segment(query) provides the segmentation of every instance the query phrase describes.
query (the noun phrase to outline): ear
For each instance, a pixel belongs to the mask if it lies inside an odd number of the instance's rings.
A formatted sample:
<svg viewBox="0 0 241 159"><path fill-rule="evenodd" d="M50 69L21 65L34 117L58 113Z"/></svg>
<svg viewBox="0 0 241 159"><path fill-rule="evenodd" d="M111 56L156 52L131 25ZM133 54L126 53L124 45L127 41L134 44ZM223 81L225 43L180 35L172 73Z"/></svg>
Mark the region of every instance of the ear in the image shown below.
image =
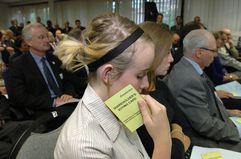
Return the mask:
<svg viewBox="0 0 241 159"><path fill-rule="evenodd" d="M101 66L100 73L101 78L105 84L109 84L110 83L113 70L113 65L111 64L103 64L105 65Z"/></svg>
<svg viewBox="0 0 241 159"><path fill-rule="evenodd" d="M31 40L25 40L25 43L29 46L31 46Z"/></svg>
<svg viewBox="0 0 241 159"><path fill-rule="evenodd" d="M196 49L195 52L195 56L199 59L201 57L202 53L200 49Z"/></svg>

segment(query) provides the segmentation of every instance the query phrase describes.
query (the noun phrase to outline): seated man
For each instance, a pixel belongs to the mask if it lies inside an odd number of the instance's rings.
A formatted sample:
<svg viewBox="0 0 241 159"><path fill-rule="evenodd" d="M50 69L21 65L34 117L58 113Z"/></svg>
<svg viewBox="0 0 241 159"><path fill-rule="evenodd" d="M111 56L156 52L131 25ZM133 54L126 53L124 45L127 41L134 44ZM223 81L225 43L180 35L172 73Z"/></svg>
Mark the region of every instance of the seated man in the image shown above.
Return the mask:
<svg viewBox="0 0 241 159"><path fill-rule="evenodd" d="M221 31L222 37L222 39L224 43L224 46L220 47L218 50L218 55L220 58L222 65L225 66L228 72L241 71L241 61L240 63L241 57L240 58L239 54L233 43L232 39L231 32L229 29L225 28ZM237 74L239 78L241 78L241 74L239 73L235 73Z"/></svg>
<svg viewBox="0 0 241 159"><path fill-rule="evenodd" d="M29 47L30 52L22 55L11 61L8 71L8 81L11 85L7 88L10 101L20 109L24 113L26 118L30 119L38 117L44 113L53 110L62 103L68 100L74 98L71 96L75 95L73 86L65 78L66 72L61 69L61 63L59 59L55 56L46 52L50 48L49 41L47 35L48 31L46 29L43 25L38 23L34 23L26 26L23 30L23 38L30 48Z"/></svg>
<svg viewBox="0 0 241 159"><path fill-rule="evenodd" d="M183 41L184 49L184 55L180 61L174 66L167 80L168 86L176 99L178 107L183 111L188 120L190 124L192 129L192 133L190 136L193 144L206 147L217 147L231 150L241 152L241 142L239 134L237 129L229 118L229 113L224 106L214 91L215 90L211 82L203 72L204 68L210 65L213 60L216 53L216 42L212 34L205 30L197 29L199 30L194 30L187 34Z"/></svg>
<svg viewBox="0 0 241 159"><path fill-rule="evenodd" d="M227 28L223 28L222 31L221 31L224 37L223 38L225 39L223 39L225 43L224 46L224 51L225 51L233 57L238 60L240 60L241 58L239 53L234 44L232 35L231 30Z"/></svg>

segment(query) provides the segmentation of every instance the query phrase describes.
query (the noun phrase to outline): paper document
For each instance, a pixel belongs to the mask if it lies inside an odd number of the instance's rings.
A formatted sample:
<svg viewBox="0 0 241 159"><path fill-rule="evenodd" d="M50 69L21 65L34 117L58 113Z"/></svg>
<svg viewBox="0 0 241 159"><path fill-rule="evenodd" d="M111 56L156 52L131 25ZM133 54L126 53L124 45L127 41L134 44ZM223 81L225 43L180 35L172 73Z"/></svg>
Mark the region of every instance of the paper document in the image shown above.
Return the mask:
<svg viewBox="0 0 241 159"><path fill-rule="evenodd" d="M240 138L241 138L241 118L239 117L229 117L233 123L234 123L238 130Z"/></svg>
<svg viewBox="0 0 241 159"><path fill-rule="evenodd" d="M192 152L190 159L241 159L241 153L228 150L219 148L208 148L196 146L194 146Z"/></svg>
<svg viewBox="0 0 241 159"><path fill-rule="evenodd" d="M225 84L219 85L215 87L217 91L218 90L223 90L229 92L233 94L234 98L241 98L241 84L239 82L235 81L231 82Z"/></svg>
<svg viewBox="0 0 241 159"><path fill-rule="evenodd" d="M142 99L141 95L138 93L132 85L128 85L117 93L104 102L109 108L119 119L131 132L135 131L138 128L142 125L143 125L143 121L142 116L137 103L138 100Z"/></svg>

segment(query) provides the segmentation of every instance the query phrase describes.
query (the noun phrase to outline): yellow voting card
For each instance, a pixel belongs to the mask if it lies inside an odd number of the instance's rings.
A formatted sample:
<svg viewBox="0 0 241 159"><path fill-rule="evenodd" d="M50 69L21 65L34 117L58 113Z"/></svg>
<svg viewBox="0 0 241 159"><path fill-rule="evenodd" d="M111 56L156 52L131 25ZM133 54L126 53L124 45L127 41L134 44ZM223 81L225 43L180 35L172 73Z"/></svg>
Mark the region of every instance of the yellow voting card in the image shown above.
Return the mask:
<svg viewBox="0 0 241 159"><path fill-rule="evenodd" d="M143 121L142 116L137 103L138 100L142 99L141 95L138 93L132 85L128 85L117 93L104 102L105 103L109 109L113 112L126 127L132 132L134 131L142 125L143 125Z"/></svg>
<svg viewBox="0 0 241 159"><path fill-rule="evenodd" d="M220 152L210 152L208 153L202 154L202 159L224 159L221 154Z"/></svg>
<svg viewBox="0 0 241 159"><path fill-rule="evenodd" d="M236 120L240 125L241 123L241 118L237 118Z"/></svg>

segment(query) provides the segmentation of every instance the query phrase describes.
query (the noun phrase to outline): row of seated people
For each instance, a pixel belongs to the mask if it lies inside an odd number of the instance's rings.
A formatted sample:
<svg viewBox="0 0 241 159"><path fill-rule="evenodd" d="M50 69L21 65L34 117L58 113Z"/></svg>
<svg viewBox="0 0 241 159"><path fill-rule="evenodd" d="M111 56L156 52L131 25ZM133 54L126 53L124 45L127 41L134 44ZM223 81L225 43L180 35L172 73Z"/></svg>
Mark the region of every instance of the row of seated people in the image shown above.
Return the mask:
<svg viewBox="0 0 241 159"><path fill-rule="evenodd" d="M213 36L201 29L206 29L195 23L189 23L184 26L182 35L184 39L183 49L179 48L175 49L175 47L183 47L178 44L173 46L172 53L174 57L173 61L169 59L169 64L174 61L173 67L170 71L170 74L164 79L175 98L177 103L177 107L181 110L188 122L189 128L183 131L188 130L187 134L191 137L191 140L194 145L198 145L210 147L218 147L240 151L240 138L239 133L233 123L227 118L230 116L240 116L240 110L230 109L231 108L240 109L241 104L240 100L231 99L227 103L226 98L233 98L230 93L222 91L216 91L213 84L206 76L204 80L201 76L205 70L210 76L216 76L212 73L208 73L207 69L212 69L213 71L212 65L214 57L218 58L217 54L220 48L225 47L226 51L230 49L236 52L228 55L234 55L238 58L237 51L232 44L232 40L229 36L229 39L225 38L226 33L230 36L230 29L226 29L213 35L217 41L214 40ZM226 80L230 81L240 79L236 74L226 74ZM232 132L225 134L228 130L229 125L234 132L234 134ZM235 101L235 107L227 106L231 102ZM236 143L232 147L233 139L235 133L236 139ZM192 30L196 30L199 29L195 32L190 33L189 37L185 36ZM175 34L174 37L174 41L180 37ZM168 63L168 57L162 60ZM221 102L220 98L223 98L224 103ZM224 108L224 104L229 108L229 109ZM223 38L221 44L220 44L220 38ZM228 138L232 140L229 141L225 140ZM220 37L216 35L220 33ZM212 40L208 39L212 36ZM225 80L223 76L221 80ZM178 108L174 110L178 112ZM158 74L162 76L164 74ZM214 95L217 93L218 96ZM181 126L185 126L186 124Z"/></svg>
<svg viewBox="0 0 241 159"><path fill-rule="evenodd" d="M166 105L169 122L172 124L171 131L166 127L165 134L168 129L173 139L172 151L172 158L183 158L185 149L186 151L190 144L189 135L191 138L192 144L211 147L220 147L236 151L240 151L240 141L237 129L228 118L229 115L233 115L231 111L227 112L221 102L217 103L216 96L213 96L213 91L207 83L201 76L197 76L192 66L193 65L197 72L202 74L202 69L210 64L214 56L207 51L215 49L216 45L213 40L213 37L206 31L197 30L196 32L192 32L186 37L187 43L184 43L184 48L191 44L188 38L197 38L197 42L189 53L184 52L184 56L178 64L174 66L167 81L168 87L158 77L156 85L156 90L152 90L150 94L161 103ZM46 111L51 111L57 108L64 101L74 98L76 93L72 82L73 76L64 70L60 69L61 62L52 54L45 54L49 47L49 41L47 37L47 31L42 25L36 24L28 25L25 29L27 35L24 39L30 48L30 53L24 54L10 62L8 70L8 79L10 84L8 90L9 99L13 104L19 108L30 118L34 119ZM164 75L167 73L170 64L173 60L169 49L172 43L172 37L171 33L161 29L158 24L152 23L144 23L141 27L153 40L156 48L154 64L155 71L155 76ZM84 45L76 41L66 40L56 49L56 54L59 55L65 67L69 69L77 66L81 62L82 53L80 47ZM70 158L77 153L81 158L92 154L95 149L100 149L98 153L105 152L97 144L92 147L93 151L89 154L73 152L74 149L69 150L74 154L65 153L61 147L66 145L61 135L56 147L56 158ZM147 127L142 127L137 131L149 156L151 156L156 145L152 141L153 135L149 136L147 132L151 132L147 122ZM68 130L72 120L75 120L76 114L80 106L86 106L80 104L74 114L69 120L63 130L63 134L71 131L76 132L71 129ZM188 72L186 76L174 75L181 71L177 69L184 69L184 73ZM98 91L100 86L94 85L99 82L92 79L92 83ZM178 67L183 61L191 63L186 63L186 67ZM96 131L96 128L88 127L89 133ZM198 42L202 41L206 41L205 46L199 46ZM86 43L84 48L85 54L89 54ZM168 135L161 139L168 143ZM110 35L114 32L104 33L105 37ZM125 156L132 153L122 154L120 150L115 150ZM98 135L90 139L92 143ZM109 73L108 76L106 85L109 85ZM46 57L47 61L43 60L39 57ZM193 72L193 78L187 75ZM85 131L80 134L88 136ZM173 99L170 91L169 93L169 88L172 92L174 97ZM88 92L94 90L87 88ZM112 15L113 20L117 15ZM89 38L89 40L95 40L95 35L93 39ZM197 88L192 86L199 86L202 88ZM176 155L180 155L180 157L173 157ZM110 24L105 27L112 27ZM156 31L154 34L150 31ZM101 85L103 89L106 86ZM161 123L155 123L156 126ZM168 153L168 144L166 148ZM93 36L89 33L89 37ZM96 80L100 80L99 76ZM197 84L192 82L200 82ZM184 87L181 88L180 83ZM109 18L104 16L102 18ZM187 68L191 69L185 71ZM71 156L64 156L66 154ZM196 64L200 65L199 68ZM81 76L74 74L78 77ZM80 142L82 141L80 136Z"/></svg>
<svg viewBox="0 0 241 159"><path fill-rule="evenodd" d="M77 28L81 30L81 31L85 29L85 27L81 25L81 21L78 19L76 19L75 22L75 27L71 27L69 22L67 21L64 22L64 26L62 28L58 25L60 24L55 24L53 28L53 24L51 20L48 20L46 21L46 29L52 33L53 34L55 34L57 30L59 30L64 33L67 34L73 29L77 29ZM13 32L14 36L21 36L23 28L24 28L24 23L20 22L22 23L18 24L18 20L16 19L14 19L10 21L11 25L9 28L9 30L11 30ZM36 18L36 22L42 24L44 27L45 25L45 24L43 24L40 16L37 16ZM31 22L32 21L27 21L26 25L30 24Z"/></svg>
<svg viewBox="0 0 241 159"><path fill-rule="evenodd" d="M4 66L8 67L9 61L22 53L25 53L29 51L28 45L26 44L22 38L22 33L16 36L13 31L12 31L8 29L6 30L0 30L0 43L1 61L6 65ZM55 30L57 31L53 34L52 32L48 31L48 35L50 47L51 48L47 51L49 52L53 52L53 51L59 42L68 36L60 30ZM80 39L81 39L82 30L78 28L73 28L68 34L72 37L74 37L79 40Z"/></svg>
<svg viewBox="0 0 241 159"><path fill-rule="evenodd" d="M221 31L214 32L214 34L217 44L217 54L215 57L213 62L209 66L204 69L205 73L207 74L214 84L216 86L222 84L227 83L231 81L238 80L240 83L240 69L239 69L241 65L240 58L240 54L234 45L231 33L231 29L225 28ZM233 108L240 109L240 99L234 99L232 94L228 92L222 91L217 91L225 105L229 108ZM172 68L181 58L183 56L183 52L182 45L180 45L180 42L178 44L177 42L180 41L180 35L179 37L176 33L174 36L174 41L172 54L174 58L174 62L171 65ZM202 27L194 23L189 23L183 27L183 36L184 36L190 31L188 30L198 29L202 28Z"/></svg>
<svg viewBox="0 0 241 159"><path fill-rule="evenodd" d="M1 141L4 141L12 145L22 131L18 133L14 133L19 130L23 130L33 123L28 120L37 120L46 114L57 111L58 112L73 110L76 105L75 99L79 99L83 94L83 92L87 84L79 81L85 81L85 72L81 73L80 71L74 73L68 72L61 67L61 61L49 51L50 46L47 31L41 24L37 23L25 27L23 31L23 40L20 40L21 44L18 50L14 55L10 56L9 64L3 75L8 96L5 106L1 105L1 115L2 113L1 119L2 123L6 123L1 127ZM25 127L21 125L26 122L8 122L13 120L20 121L28 121ZM76 36L80 36L80 32L76 31ZM9 147L2 146L6 148L5 151L0 151L5 153ZM72 102L65 106L67 102ZM59 107L65 104L63 108ZM57 125L53 125L54 129ZM16 131L10 130L12 129L16 130Z"/></svg>
<svg viewBox="0 0 241 159"><path fill-rule="evenodd" d="M167 79L168 88L160 79L157 79L156 86L156 90L151 90L151 95L161 103L165 103L170 123L174 125L176 118L181 126L174 126L170 127L172 137L179 140L180 145L188 147L188 138L184 133L190 136L192 144L210 147L216 147L228 149L240 152L241 141L238 130L234 124L229 118L231 116L240 115L240 111L227 110L215 94L214 90L207 77L203 77L203 69L211 63L215 55L212 51L216 50L216 42L212 34L205 30L198 30L190 32L185 38L184 49L186 51L178 64L175 65ZM110 144L113 136L109 135L110 139L107 139L103 134L110 133L108 127L97 119L95 124L86 126L93 121L93 117L102 117L101 121L106 119L103 114L109 117L106 112L102 104L98 105L102 108L96 110L92 106L98 106L92 103L99 103L99 99L95 99L95 95L99 95L102 100L108 98L117 91L112 90L116 81L120 82L119 87L131 82L133 76L130 72L136 69L141 69L146 68L151 56L151 50L148 51L147 41L143 47L136 45L136 50L141 49L140 51L134 52L140 56L133 55L132 64L119 76L115 77L114 63L101 63L101 54L94 63L100 64L97 68L91 70L98 71L95 80L91 80L86 93L83 98L83 103L80 103L75 111L65 124L62 130L56 145L55 154L55 158L72 158L94 156L107 156L116 157L118 154L124 158L128 155L133 155L134 151L130 146L131 153L128 149L124 155L121 148ZM71 57L80 62L82 58L92 53L95 43L98 47L98 42L103 44L102 40L113 34L104 32L105 30L114 29L111 24L107 23L98 30L103 17L94 18L90 33L95 33L88 36L89 43L85 45L71 41L64 41L57 52L67 68L78 67L71 61L65 61L67 57ZM171 42L167 40L167 34L164 34L166 30L161 30L158 24L153 23L149 24L152 29L148 30L148 23L144 23L141 27L153 39L155 46L155 57L153 62L152 60L154 76L165 75L172 60L170 52ZM155 152L158 140L151 141L152 135L144 114L143 118L147 127L141 127L137 131L148 154L155 156ZM134 86L141 92L146 87L147 73L136 74L140 82L140 86L133 81ZM176 154L184 154L176 152L181 149L175 148L176 144L172 144L172 148L173 152L172 157ZM103 56L118 60L109 54L113 53L112 50ZM117 142L121 140L122 130L119 135L115 138ZM129 36L131 37L136 36L138 29ZM107 47L113 43L105 40ZM82 151L75 152L80 146ZM81 118L78 114L87 114ZM101 126L105 130L101 130L96 124ZM114 45L119 52L117 48L123 45ZM124 54L131 51L130 50L122 52ZM104 141L107 147L102 147ZM168 151L167 147L163 147L164 150ZM93 91L97 94L90 95ZM151 109L152 115L156 114ZM157 125L162 125L165 120ZM113 33L119 33L116 29ZM86 143L85 137L89 137ZM101 132L96 135L95 131ZM182 138L178 138L177 132L181 137ZM172 91L174 98L170 95ZM142 52L149 52L147 55ZM87 149L91 146L94 149ZM121 42L126 42L127 38ZM101 85L96 85L95 81ZM85 111L90 110L90 114ZM148 136L147 130L151 134ZM73 134L77 138L72 138ZM146 56L143 60L143 54ZM108 123L114 126L114 123ZM169 142L162 138L163 141ZM84 48L84 52L80 51ZM169 99L164 95L168 95ZM112 131L116 132L116 128ZM99 34L96 34L97 29ZM167 132L162 132L163 135ZM139 154L136 154L137 159ZM71 47L75 49L70 50ZM170 101L177 101L172 103ZM87 135L92 134L93 136Z"/></svg>

